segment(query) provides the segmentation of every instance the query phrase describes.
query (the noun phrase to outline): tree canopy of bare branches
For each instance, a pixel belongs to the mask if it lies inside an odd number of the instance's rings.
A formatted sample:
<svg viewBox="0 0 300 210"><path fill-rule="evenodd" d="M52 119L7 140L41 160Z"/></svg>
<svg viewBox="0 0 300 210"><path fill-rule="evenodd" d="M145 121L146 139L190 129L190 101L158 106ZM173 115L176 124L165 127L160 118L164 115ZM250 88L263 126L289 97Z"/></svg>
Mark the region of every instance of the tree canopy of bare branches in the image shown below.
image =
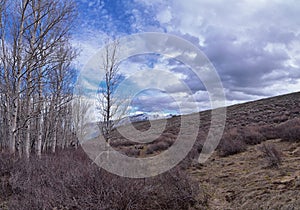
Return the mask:
<svg viewBox="0 0 300 210"><path fill-rule="evenodd" d="M0 32L1 36L0 45L0 54L1 58L0 69L0 91L1 103L0 107L1 127L1 132L0 136L2 149L8 148L13 155L17 152L21 155L24 154L28 157L33 150L39 157L43 151L50 150L54 152L59 143L62 148L67 144L64 140L67 135L71 135L71 122L67 116L71 108L69 102L72 98L71 82L75 75L74 69L72 69L71 64L77 53L70 45L70 29L76 17L76 8L74 2L67 0L23 0L19 1L9 0L0 0Z"/></svg>

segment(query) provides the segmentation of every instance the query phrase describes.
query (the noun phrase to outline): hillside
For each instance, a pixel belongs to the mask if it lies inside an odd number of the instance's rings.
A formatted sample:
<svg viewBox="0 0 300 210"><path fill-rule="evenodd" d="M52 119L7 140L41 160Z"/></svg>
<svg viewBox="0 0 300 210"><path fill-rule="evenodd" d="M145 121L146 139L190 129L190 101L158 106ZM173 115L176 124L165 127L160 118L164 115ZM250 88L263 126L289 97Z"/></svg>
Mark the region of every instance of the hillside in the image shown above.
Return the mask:
<svg viewBox="0 0 300 210"><path fill-rule="evenodd" d="M228 108L227 128L238 127L246 128L250 126L258 128L273 128L272 133L275 139L271 140L266 137L265 142L249 146L245 152L225 157L220 157L216 151L205 164L198 169L191 170L192 175L197 179L204 190L207 194L208 200L208 205L210 209L299 209L300 203L300 125L299 119L292 121L291 119L300 117L300 92L232 106ZM277 168L268 167L268 161L261 149L263 144L269 145L275 147L282 159L281 165ZM294 134L293 126L299 131ZM284 132L291 136L290 138L286 138ZM292 135L297 135L294 140L291 140ZM280 138L283 134L284 141Z"/></svg>
<svg viewBox="0 0 300 210"><path fill-rule="evenodd" d="M278 125L292 119L300 117L300 92L293 93L274 97L235 105L227 107L227 114L226 119L225 134L234 129L237 129L244 132L261 132L268 138L273 138L273 130ZM150 144L141 144L129 141L116 131L112 134L112 144L116 149L120 149L124 151L129 150L131 151L125 154L134 153L138 153L138 151L133 151L136 147L143 148L142 152L144 155L144 150L154 144L160 143L161 148L157 148L157 150L163 150L169 147L175 141L180 129L181 121L181 117L179 116L168 118L166 127L161 136ZM210 124L211 116L211 111L207 110L199 113L200 120L200 124L197 142L198 147L205 141ZM149 121L142 122L138 122L133 124L135 128L141 131L147 131L150 127ZM155 122L159 124L161 122L157 121ZM131 128L130 126L128 131L129 133Z"/></svg>
<svg viewBox="0 0 300 210"><path fill-rule="evenodd" d="M199 183L202 193L199 199L203 203L205 200L208 209L297 209L300 205L300 92L289 94L231 106L227 110L227 117L226 128L220 144L216 152L211 156L207 162L202 165L195 163L195 159L197 159L197 151L201 151L201 146L206 138L208 128L210 124L210 111L205 111L200 113L200 117L201 121L200 130L195 146L186 159L180 164L184 168L189 168L188 170ZM117 135L117 140L113 142L116 148L130 156L142 157L156 155L163 151L173 144L179 131L180 123L180 117L175 117L168 120L167 126L163 133L158 139L151 143L147 144L138 144L124 140L121 136ZM142 131L148 130L150 126L149 122L140 122L133 125L138 129ZM275 154L265 154L262 150L263 144L268 148L275 148ZM271 166L269 161L275 161L275 167ZM280 159L277 164L276 154ZM243 142L242 146L239 142Z"/></svg>
<svg viewBox="0 0 300 210"><path fill-rule="evenodd" d="M300 117L300 92L293 93L259 100L231 106L227 110L227 123L230 127L239 125L260 124L258 125L269 124L275 124L280 123L286 121L291 118Z"/></svg>

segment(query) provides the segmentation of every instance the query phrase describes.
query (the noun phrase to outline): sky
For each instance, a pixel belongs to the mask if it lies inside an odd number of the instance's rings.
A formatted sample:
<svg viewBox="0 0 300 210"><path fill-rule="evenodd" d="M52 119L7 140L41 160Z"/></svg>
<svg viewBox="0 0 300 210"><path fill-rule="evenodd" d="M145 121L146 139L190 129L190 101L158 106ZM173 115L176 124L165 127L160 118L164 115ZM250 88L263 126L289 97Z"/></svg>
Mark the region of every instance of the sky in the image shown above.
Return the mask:
<svg viewBox="0 0 300 210"><path fill-rule="evenodd" d="M175 35L190 42L201 50L214 67L221 81L226 98L226 105L234 104L293 92L300 91L300 3L296 0L243 0L239 1L233 0L151 0L76 0L79 9L77 22L72 42L75 47L80 48L80 55L77 59L78 69L84 68L86 64L104 44L104 40L108 37L116 38L144 32L157 32ZM200 110L209 109L211 105L207 91L201 80L197 78L189 66L173 58L169 58L163 55L154 54L132 56L120 63L121 72L125 77L141 71L147 72L159 69L170 73L186 84L190 90L185 92L173 83L168 74L157 75L157 79L166 81L168 91L156 88L142 90L132 99L131 106L136 113L143 112L160 112L177 113L178 105L173 101L182 100L188 100L192 97L197 104ZM195 112L187 106L182 113ZM146 81L148 77L145 77L136 82Z"/></svg>

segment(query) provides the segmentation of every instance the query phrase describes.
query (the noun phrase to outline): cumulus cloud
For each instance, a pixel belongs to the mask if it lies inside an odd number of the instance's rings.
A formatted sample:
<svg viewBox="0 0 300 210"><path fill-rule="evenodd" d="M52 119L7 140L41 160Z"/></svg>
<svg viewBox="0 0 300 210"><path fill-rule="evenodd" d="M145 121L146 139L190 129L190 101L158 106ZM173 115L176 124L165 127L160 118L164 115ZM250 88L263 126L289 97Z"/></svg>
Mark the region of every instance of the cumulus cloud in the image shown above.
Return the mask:
<svg viewBox="0 0 300 210"><path fill-rule="evenodd" d="M222 80L228 96L228 100L233 101L245 101L255 99L264 96L270 96L299 90L300 66L300 58L299 54L300 46L300 20L297 15L300 13L300 5L295 1L232 1L213 1L205 0L201 1L193 0L181 1L157 1L150 6L157 8L157 13L156 17L162 26L166 28L167 32L182 36L200 47L215 66ZM286 87L293 86L292 90Z"/></svg>
<svg viewBox="0 0 300 210"><path fill-rule="evenodd" d="M218 73L223 84L227 100L227 105L287 93L300 90L300 4L292 0L285 1L277 0L271 1L261 0L257 1L247 0L242 1L226 0L188 0L184 1L176 0L162 0L94 1L78 0L82 9L80 25L81 29L74 41L76 46L81 45L82 53L78 63L84 63L103 44L100 40L107 34L115 36L120 36L140 32L156 31L169 33L179 36L200 48L209 59ZM186 102L186 108L184 112L188 113L189 107L188 103L193 99L200 109L210 107L208 94L203 81L211 84L209 72L204 69L209 68L207 64L201 67L202 77L200 78L187 66L175 59L183 55L191 60L196 59L196 55L188 51L184 52L169 48L165 50L172 59L157 55L144 55L131 57L121 63L121 72L126 78L144 71L148 73L135 79L134 87L142 87L146 84L162 88L161 92L149 92L138 96L138 100L134 101L135 106L144 111L163 109L178 109L174 98ZM162 70L176 77L177 79L167 76L167 74L151 75L151 70ZM151 45L156 42L165 40L150 40L145 45ZM182 83L189 88L188 93ZM145 46L132 46L138 48Z"/></svg>

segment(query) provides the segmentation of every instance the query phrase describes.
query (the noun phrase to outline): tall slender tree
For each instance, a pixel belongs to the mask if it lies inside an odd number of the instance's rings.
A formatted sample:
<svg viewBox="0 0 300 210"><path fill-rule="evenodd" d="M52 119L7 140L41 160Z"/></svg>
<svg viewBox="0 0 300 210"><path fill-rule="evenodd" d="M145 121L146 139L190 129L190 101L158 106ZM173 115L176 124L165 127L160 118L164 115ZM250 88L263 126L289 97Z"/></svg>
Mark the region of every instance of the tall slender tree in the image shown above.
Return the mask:
<svg viewBox="0 0 300 210"><path fill-rule="evenodd" d="M121 75L119 66L120 62L118 58L120 47L119 41L116 40L109 43L108 40L105 46L103 55L102 56L101 71L104 73L103 82L102 81L99 88L98 101L98 109L100 114L102 118L99 124L100 130L106 141L109 143L109 137L111 132L115 125L119 122L121 118L125 116L128 106L125 98L120 96L116 94L116 90L118 86L122 80L122 75Z"/></svg>

